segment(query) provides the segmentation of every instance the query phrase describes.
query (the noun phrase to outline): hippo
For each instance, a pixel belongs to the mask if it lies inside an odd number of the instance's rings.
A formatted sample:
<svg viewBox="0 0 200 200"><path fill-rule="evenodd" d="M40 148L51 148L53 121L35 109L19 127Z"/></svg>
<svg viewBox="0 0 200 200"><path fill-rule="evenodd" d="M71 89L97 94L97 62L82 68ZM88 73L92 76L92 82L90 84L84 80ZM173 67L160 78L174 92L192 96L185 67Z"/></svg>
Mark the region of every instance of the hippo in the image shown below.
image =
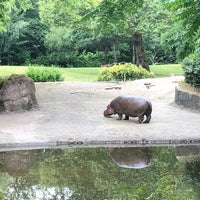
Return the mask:
<svg viewBox="0 0 200 200"><path fill-rule="evenodd" d="M138 122L143 124L144 116L146 116L146 121L145 119L144 123L149 123L151 119L152 107L152 106L151 102L142 97L129 95L120 95L111 101L111 102L107 107L107 108L104 112L104 116L107 117L112 116L110 115L118 114L120 121L123 117L123 113L125 116L124 120L129 120L129 117L138 117Z"/></svg>

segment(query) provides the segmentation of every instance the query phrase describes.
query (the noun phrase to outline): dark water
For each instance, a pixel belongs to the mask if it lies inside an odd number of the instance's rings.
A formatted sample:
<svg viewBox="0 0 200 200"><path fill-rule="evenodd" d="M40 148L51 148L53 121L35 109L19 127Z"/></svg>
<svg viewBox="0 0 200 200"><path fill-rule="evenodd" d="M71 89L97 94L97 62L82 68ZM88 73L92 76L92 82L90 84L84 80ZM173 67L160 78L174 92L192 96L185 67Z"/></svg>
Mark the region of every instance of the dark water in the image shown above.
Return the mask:
<svg viewBox="0 0 200 200"><path fill-rule="evenodd" d="M180 146L178 147L144 147L140 148L136 147L128 148L78 148L56 149L15 151L5 152L0 152L0 199L13 200L30 200L64 200L68 199L79 200L112 200L158 200L162 199L167 200L200 200L200 146Z"/></svg>

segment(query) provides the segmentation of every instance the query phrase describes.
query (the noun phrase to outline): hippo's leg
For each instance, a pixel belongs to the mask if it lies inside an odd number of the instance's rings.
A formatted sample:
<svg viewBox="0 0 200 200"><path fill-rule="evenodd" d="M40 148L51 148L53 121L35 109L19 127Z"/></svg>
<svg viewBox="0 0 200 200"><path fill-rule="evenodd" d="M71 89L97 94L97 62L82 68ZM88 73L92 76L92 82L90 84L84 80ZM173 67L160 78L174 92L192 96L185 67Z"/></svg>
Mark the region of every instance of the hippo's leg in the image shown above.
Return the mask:
<svg viewBox="0 0 200 200"><path fill-rule="evenodd" d="M145 119L144 123L149 123L151 119L151 114L147 114L149 115L146 115L146 121Z"/></svg>
<svg viewBox="0 0 200 200"><path fill-rule="evenodd" d="M123 116L123 114L118 113L119 118L117 119L121 120Z"/></svg>
<svg viewBox="0 0 200 200"><path fill-rule="evenodd" d="M137 117L139 118L138 123L142 123L144 119L144 115Z"/></svg>
<svg viewBox="0 0 200 200"><path fill-rule="evenodd" d="M125 115L124 121L125 120L129 120L129 116Z"/></svg>

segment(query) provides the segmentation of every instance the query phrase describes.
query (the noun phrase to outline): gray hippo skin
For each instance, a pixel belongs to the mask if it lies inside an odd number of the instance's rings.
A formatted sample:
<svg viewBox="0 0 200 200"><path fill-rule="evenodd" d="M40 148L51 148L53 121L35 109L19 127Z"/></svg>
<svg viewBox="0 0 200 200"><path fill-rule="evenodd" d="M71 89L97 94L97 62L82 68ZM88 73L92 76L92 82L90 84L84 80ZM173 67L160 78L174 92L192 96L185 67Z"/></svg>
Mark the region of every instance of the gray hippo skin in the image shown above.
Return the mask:
<svg viewBox="0 0 200 200"><path fill-rule="evenodd" d="M104 116L107 117L112 116L110 115L118 114L120 121L122 118L124 113L125 117L124 120L129 120L129 117L137 117L139 118L138 122L141 123L143 122L144 118L145 115L146 117L146 121L145 119L144 123L149 123L151 119L152 107L152 106L151 102L142 97L137 96L125 95L121 95L112 100L110 104L108 105L106 110L104 112Z"/></svg>

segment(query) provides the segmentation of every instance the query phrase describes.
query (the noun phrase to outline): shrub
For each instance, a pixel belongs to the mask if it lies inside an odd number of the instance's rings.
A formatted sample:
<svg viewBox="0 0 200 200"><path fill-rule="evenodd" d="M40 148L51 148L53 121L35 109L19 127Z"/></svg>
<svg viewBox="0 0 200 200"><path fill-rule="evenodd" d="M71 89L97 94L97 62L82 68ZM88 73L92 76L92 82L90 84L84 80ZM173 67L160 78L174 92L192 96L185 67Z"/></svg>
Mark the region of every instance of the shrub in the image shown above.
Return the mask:
<svg viewBox="0 0 200 200"><path fill-rule="evenodd" d="M110 80L122 81L133 80L147 78L154 77L154 75L153 73L148 71L140 66L139 67L133 64L129 63L124 63L122 64L116 64L110 67L104 66L101 68L100 73L97 78L98 81L112 81Z"/></svg>
<svg viewBox="0 0 200 200"><path fill-rule="evenodd" d="M90 52L85 52L85 51L83 52L75 58L74 59L75 62L73 63L75 64L74 67L97 67L101 65L102 62L103 64L103 53L99 52L94 53Z"/></svg>
<svg viewBox="0 0 200 200"><path fill-rule="evenodd" d="M186 58L183 62L183 69L185 78L185 82L195 87L199 87L200 89L200 58L199 58L195 56L195 57Z"/></svg>
<svg viewBox="0 0 200 200"><path fill-rule="evenodd" d="M27 72L27 76L32 78L35 82L48 82L63 81L64 79L62 75L62 73L58 68L51 66L53 67L36 66L32 66L30 67L29 67Z"/></svg>

